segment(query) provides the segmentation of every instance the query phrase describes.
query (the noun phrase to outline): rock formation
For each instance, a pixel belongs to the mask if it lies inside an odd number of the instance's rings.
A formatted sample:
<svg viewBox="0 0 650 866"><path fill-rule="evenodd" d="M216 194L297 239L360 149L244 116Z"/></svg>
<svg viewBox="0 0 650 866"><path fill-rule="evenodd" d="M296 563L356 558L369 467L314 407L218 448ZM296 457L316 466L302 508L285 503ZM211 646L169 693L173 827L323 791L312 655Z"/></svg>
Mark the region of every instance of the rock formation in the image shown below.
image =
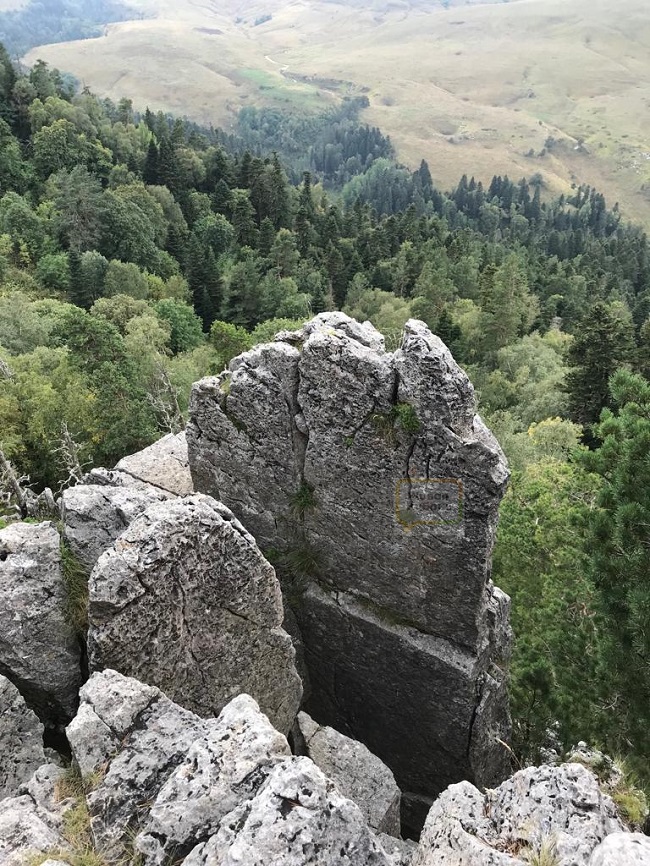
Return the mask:
<svg viewBox="0 0 650 866"><path fill-rule="evenodd" d="M282 629L282 598L274 570L260 553L253 539L226 507L203 495L154 503L137 517L109 550L100 557L89 579L89 645L90 670L114 669L160 687L173 699L203 716L217 715L230 699L243 692L251 694L280 731L289 732L301 701L302 687L294 665L295 654L289 637Z"/></svg>
<svg viewBox="0 0 650 866"><path fill-rule="evenodd" d="M79 711L67 729L74 765L70 771L45 763L13 796L0 801L0 866L19 866L44 860L55 866L95 862L115 866L138 862L145 866L161 866L172 862L181 866L443 866L522 866L535 862L566 866L642 866L650 864L648 837L627 832L610 798L601 791L597 777L581 764L533 767L519 772L496 789L482 793L467 781L452 786L433 804L419 845L376 833L366 822L368 787L358 786L362 808L307 756L291 755L289 744L247 694L236 697L214 718L201 718L170 700L158 689L109 670L94 674L81 690ZM321 730L303 716L300 723L312 742ZM339 735L323 733L330 745ZM342 757L354 746L342 743Z"/></svg>
<svg viewBox="0 0 650 866"><path fill-rule="evenodd" d="M46 725L56 727L68 722L76 710L78 690L82 680L79 646L73 629L66 617L67 598L62 574L59 534L51 523L32 524L14 523L0 531L0 670L19 690L28 705Z"/></svg>
<svg viewBox="0 0 650 866"><path fill-rule="evenodd" d="M26 781L38 767L45 763L45 757L43 743L43 727L34 713L28 708L19 692L9 680L0 675L0 800L14 793L22 783Z"/></svg>
<svg viewBox="0 0 650 866"><path fill-rule="evenodd" d="M61 511L64 538L73 554L89 574L102 553L110 547L138 515L154 502L168 498L154 488L145 489L119 484L79 484L64 491L61 498Z"/></svg>
<svg viewBox="0 0 650 866"><path fill-rule="evenodd" d="M185 432L175 435L169 434L142 451L124 458L114 468L138 481L144 482L178 496L187 496L194 492L188 461L188 453Z"/></svg>
<svg viewBox="0 0 650 866"><path fill-rule="evenodd" d="M523 866L543 845L555 852L555 866L587 866L592 851L607 835L624 829L611 799L602 793L596 777L581 764L568 764L559 766L530 767L517 773L496 789L482 794L471 783L464 782L451 786L435 802L429 813L412 866L466 866Z"/></svg>
<svg viewBox="0 0 650 866"><path fill-rule="evenodd" d="M391 767L414 815L411 823L420 825L433 796L452 782L465 778L492 785L508 773L507 753L499 741L508 738L509 724L503 676L498 665L508 646L507 598L491 587L489 566L499 504L509 475L501 449L476 414L473 388L442 342L417 321L407 323L401 349L387 354L380 333L337 312L320 315L298 332L284 335L233 360L228 372L195 384L187 433L190 465L196 489L220 499L231 509L280 566L287 595L301 627L313 693L306 708L317 719L359 739Z"/></svg>
<svg viewBox="0 0 650 866"><path fill-rule="evenodd" d="M341 793L358 804L369 826L377 832L400 837L400 810L401 794L390 769L362 744L347 737L330 727L319 726L306 713L300 712L293 733L295 753L306 755L334 782Z"/></svg>
<svg viewBox="0 0 650 866"><path fill-rule="evenodd" d="M243 864L255 866L392 866L392 862L367 826L357 805L343 797L309 758L291 756L287 740L272 727L249 696L241 696L232 701L217 719L201 719L170 701L160 691L110 671L94 675L82 690L79 714L67 729L74 757L86 773L95 773L96 787L86 796L96 845L108 862L118 862L129 845L144 858L145 866L156 866L171 860L188 864Z"/></svg>

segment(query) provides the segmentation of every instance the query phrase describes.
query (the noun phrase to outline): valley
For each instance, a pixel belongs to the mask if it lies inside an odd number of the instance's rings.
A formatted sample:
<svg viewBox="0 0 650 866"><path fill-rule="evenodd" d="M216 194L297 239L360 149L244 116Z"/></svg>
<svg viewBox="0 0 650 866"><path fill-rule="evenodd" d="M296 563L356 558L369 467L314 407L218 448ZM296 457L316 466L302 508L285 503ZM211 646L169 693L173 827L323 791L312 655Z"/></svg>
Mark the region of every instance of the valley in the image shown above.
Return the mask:
<svg viewBox="0 0 650 866"><path fill-rule="evenodd" d="M113 99L135 96L136 107L168 111L231 129L239 109L247 105L270 105L302 112L320 111L347 94L366 94L370 103L362 118L391 136L401 160L414 168L424 156L429 163L435 182L447 189L464 173L488 181L496 172L516 178L541 174L550 193L562 192L573 183L589 183L603 191L611 205L619 201L626 216L650 224L650 141L646 122L650 95L650 11L643 0L626 0L623 7L600 0L516 0L504 3L363 2L351 4L307 0L220 3L197 0L131 0L134 14L152 17L107 26L103 38L38 47L26 55L27 64L39 58L77 76L84 86Z"/></svg>

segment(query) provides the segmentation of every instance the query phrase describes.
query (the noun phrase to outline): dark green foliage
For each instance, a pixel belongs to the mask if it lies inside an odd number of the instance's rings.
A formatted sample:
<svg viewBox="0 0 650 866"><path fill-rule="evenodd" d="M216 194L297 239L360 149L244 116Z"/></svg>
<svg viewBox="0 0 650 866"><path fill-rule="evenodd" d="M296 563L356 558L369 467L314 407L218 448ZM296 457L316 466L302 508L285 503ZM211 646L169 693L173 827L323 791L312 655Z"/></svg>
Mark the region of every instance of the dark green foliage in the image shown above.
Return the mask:
<svg viewBox="0 0 650 866"><path fill-rule="evenodd" d="M30 0L24 8L14 11L0 13L0 39L15 55L22 55L35 46L51 43L89 38L101 35L104 24L138 17L138 13L124 4L114 0L35 0Z"/></svg>
<svg viewBox="0 0 650 866"><path fill-rule="evenodd" d="M515 726L514 747L524 763L540 760L540 749L547 745L548 732L560 724L556 734L567 747L582 739L600 741L604 725L600 677L602 628L598 608L598 593L587 573L587 554L583 546L583 528L598 493L599 485L597 478L569 465L556 462L533 464L513 477L510 489L502 505L493 569L495 582L512 597L512 625L516 637L510 669L512 710Z"/></svg>
<svg viewBox="0 0 650 866"><path fill-rule="evenodd" d="M192 308L186 304L171 298L167 298L159 301L155 304L154 308L159 317L166 320L171 325L170 342L170 350L175 354L190 351L203 343L202 321L194 312Z"/></svg>
<svg viewBox="0 0 650 866"><path fill-rule="evenodd" d="M594 424L599 418L603 408L610 406L609 379L618 368L633 360L633 325L617 315L605 303L597 303L586 315L569 351L568 360L572 369L567 378L567 388L569 396L569 412L573 420L586 426Z"/></svg>
<svg viewBox="0 0 650 866"><path fill-rule="evenodd" d="M650 704L650 586L648 579L650 570L650 384L644 377L621 370L610 380L613 410L605 409L594 433L602 443L598 450L582 455L581 463L603 480L596 508L590 512L587 545L589 552L589 574L601 593L606 625L603 634L605 660L603 674L610 697L608 742L621 750L629 742L647 781L650 762L650 738L647 715Z"/></svg>

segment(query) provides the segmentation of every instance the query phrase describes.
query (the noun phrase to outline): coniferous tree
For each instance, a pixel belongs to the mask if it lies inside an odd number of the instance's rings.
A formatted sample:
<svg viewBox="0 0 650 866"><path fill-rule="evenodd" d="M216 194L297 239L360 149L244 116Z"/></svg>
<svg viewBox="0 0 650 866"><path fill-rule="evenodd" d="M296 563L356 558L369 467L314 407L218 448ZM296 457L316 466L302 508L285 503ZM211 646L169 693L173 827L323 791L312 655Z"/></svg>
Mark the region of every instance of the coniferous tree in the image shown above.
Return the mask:
<svg viewBox="0 0 650 866"><path fill-rule="evenodd" d="M631 360L633 344L632 326L613 313L605 303L600 302L594 305L582 321L580 331L576 334L568 354L569 365L573 368L567 377L567 389L569 397L569 412L571 420L587 427L596 423L603 408L610 407L609 379L615 371Z"/></svg>
<svg viewBox="0 0 650 866"><path fill-rule="evenodd" d="M590 554L591 575L601 594L606 620L604 636L605 652L603 672L611 700L609 740L612 750L624 748L630 743L641 767L650 760L650 737L647 714L650 700L650 585L648 578L650 571L650 469L650 381L626 370L620 370L611 378L611 402L615 411L605 410L595 428L595 434L602 443L596 450L584 454L579 458L585 467L603 479L597 508L590 510L590 530L585 548Z"/></svg>

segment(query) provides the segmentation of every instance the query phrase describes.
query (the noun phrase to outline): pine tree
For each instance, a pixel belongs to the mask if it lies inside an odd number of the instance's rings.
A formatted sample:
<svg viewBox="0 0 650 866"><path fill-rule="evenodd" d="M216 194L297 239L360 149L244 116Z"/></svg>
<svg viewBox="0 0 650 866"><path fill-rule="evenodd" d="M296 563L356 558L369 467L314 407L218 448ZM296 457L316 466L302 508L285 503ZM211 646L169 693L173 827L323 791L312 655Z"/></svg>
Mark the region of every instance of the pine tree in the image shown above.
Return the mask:
<svg viewBox="0 0 650 866"><path fill-rule="evenodd" d="M633 346L632 325L613 314L610 308L604 303L596 303L584 318L569 350L568 361L572 369L567 378L567 389L569 397L569 412L571 420L584 426L594 425L598 420L603 408L610 406L609 380L613 373L631 360ZM587 432L587 441L591 440Z"/></svg>
<svg viewBox="0 0 650 866"><path fill-rule="evenodd" d="M158 149L155 142L152 138L149 144L143 170L143 179L146 184L152 185L156 185L160 183L159 168L159 156Z"/></svg>
<svg viewBox="0 0 650 866"><path fill-rule="evenodd" d="M216 260L211 248L200 243L196 235L192 234L189 240L187 252L186 277L191 290L195 313L201 318L204 332L208 332L216 318L222 301L223 287Z"/></svg>
<svg viewBox="0 0 650 866"><path fill-rule="evenodd" d="M646 773L650 758L650 729L647 724L650 701L650 575L650 442L650 382L639 375L621 369L611 378L611 404L616 407L614 411L605 410L594 431L602 446L578 458L587 469L599 475L603 483L597 507L590 510L589 534L586 546L590 559L592 577L600 590L606 617L604 678L609 689L610 705L610 749L628 751L630 742Z"/></svg>

